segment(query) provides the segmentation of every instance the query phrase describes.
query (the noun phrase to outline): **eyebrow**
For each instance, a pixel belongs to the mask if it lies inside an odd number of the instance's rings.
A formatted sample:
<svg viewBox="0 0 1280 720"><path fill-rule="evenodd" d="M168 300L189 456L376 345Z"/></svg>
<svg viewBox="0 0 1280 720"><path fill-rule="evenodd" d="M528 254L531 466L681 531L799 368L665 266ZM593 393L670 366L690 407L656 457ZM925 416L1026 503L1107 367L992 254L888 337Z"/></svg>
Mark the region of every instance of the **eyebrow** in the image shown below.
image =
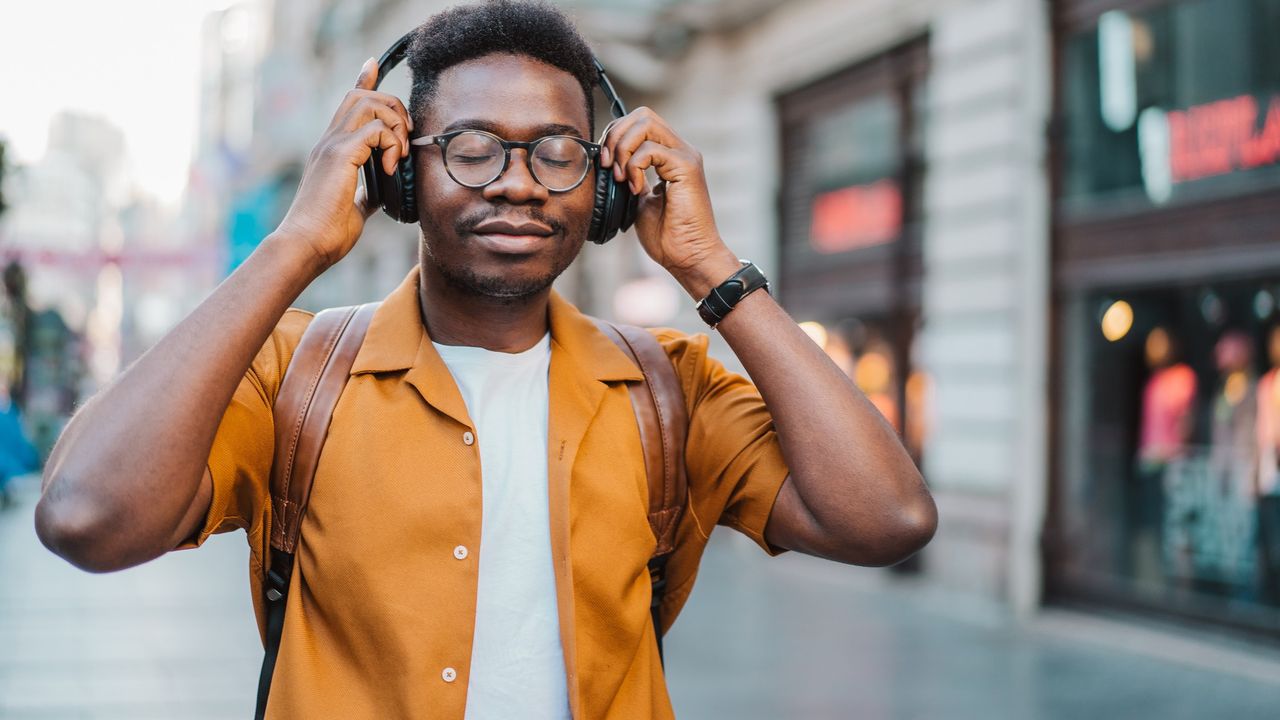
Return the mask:
<svg viewBox="0 0 1280 720"><path fill-rule="evenodd" d="M500 128L497 124L485 120L468 118L454 121L444 128L439 134L443 134L457 130L467 129L480 130L501 136ZM532 133L535 137L544 137L552 135L565 135L585 139L579 129L571 125L555 123L534 126Z"/></svg>

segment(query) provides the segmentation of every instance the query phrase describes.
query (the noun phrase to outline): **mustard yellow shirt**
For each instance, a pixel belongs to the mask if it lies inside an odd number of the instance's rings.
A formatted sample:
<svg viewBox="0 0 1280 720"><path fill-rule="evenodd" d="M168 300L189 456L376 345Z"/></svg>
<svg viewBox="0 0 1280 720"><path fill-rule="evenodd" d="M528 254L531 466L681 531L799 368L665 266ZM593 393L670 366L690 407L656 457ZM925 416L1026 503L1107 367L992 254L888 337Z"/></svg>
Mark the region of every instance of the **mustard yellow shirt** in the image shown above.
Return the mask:
<svg viewBox="0 0 1280 720"><path fill-rule="evenodd" d="M476 432L457 387L420 321L417 269L377 309L334 415L302 527L267 718L463 718L475 614L482 516L480 462ZM579 720L673 718L649 613L651 590L647 564L656 543L647 521L648 489L639 434L625 381L642 379L638 367L573 306L553 292L549 312L552 345L549 378L548 475L552 550L570 706ZM668 627L689 596L710 531L718 524L734 527L772 553L763 536L770 511L787 472L770 416L755 386L707 356L708 337L653 329L682 381L690 419L687 449L688 503L669 568L663 618ZM270 535L269 481L274 439L272 407L285 368L312 315L290 309L248 369L221 421L208 461L215 491L204 526L184 547L198 546L211 534L243 528L249 540L251 588L260 631L265 628L262 582Z"/></svg>

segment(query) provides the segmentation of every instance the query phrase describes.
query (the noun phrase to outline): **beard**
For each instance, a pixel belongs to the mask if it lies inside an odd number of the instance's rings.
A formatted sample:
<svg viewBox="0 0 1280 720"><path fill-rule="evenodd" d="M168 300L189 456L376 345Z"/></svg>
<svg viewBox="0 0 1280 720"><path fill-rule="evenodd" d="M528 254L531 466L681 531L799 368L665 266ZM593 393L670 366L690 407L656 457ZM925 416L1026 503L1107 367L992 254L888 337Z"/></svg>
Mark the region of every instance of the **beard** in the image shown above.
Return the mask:
<svg viewBox="0 0 1280 720"><path fill-rule="evenodd" d="M552 265L542 272L528 273L483 272L473 264L463 261L459 254L439 251L432 247L451 235L461 246L474 227L499 213L479 211L458 217L448 230L433 218L423 218L421 246L424 262L431 262L445 281L453 288L466 294L499 301L505 304L515 304L545 291L572 263L585 239L585 229L580 239L572 238L566 233L564 224L544 214L540 209L531 207L517 214L522 218L547 225L559 239L548 252ZM513 266L520 261L513 259Z"/></svg>

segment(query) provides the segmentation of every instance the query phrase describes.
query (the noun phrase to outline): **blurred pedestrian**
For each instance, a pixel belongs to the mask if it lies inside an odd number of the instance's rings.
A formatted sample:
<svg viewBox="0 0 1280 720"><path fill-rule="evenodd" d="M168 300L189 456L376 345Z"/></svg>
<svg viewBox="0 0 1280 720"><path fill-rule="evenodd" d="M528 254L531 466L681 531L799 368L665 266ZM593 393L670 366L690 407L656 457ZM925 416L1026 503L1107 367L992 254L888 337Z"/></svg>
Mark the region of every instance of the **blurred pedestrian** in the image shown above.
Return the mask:
<svg viewBox="0 0 1280 720"><path fill-rule="evenodd" d="M37 471L40 465L38 453L28 437L23 425L20 411L16 403L12 402L7 387L0 383L0 509L6 509L15 503L12 487L14 478Z"/></svg>
<svg viewBox="0 0 1280 720"><path fill-rule="evenodd" d="M612 94L585 41L560 12L543 3L498 0L433 16L386 57L406 56L415 79L409 105L377 89L379 65L368 61L311 155L292 206L280 226L204 303L73 418L54 450L36 517L40 536L54 551L81 567L100 571L128 567L226 530L245 528L251 547L255 597L263 637L284 639L263 674L267 717L671 718L658 642L687 598L712 526L731 525L772 553L790 549L849 563L888 565L913 553L931 538L937 521L933 501L894 431L867 399L770 297L760 268L738 259L717 231L700 156L660 115L644 107L624 115L610 96L616 119L594 144L592 86ZM550 288L588 240L606 241L633 217L643 249L679 282L743 362L755 385L707 357L708 337L658 329L645 336L673 366L687 412L687 500L675 507L674 548L661 585L649 573L656 540L647 516L647 465L670 463L670 455L646 459L628 387L647 375L588 318ZM312 317L286 308L310 282L350 251L377 205L420 228L419 265L378 307L350 364L307 498L270 496L276 442L293 444L297 426L276 427L272 415L284 374ZM306 502L300 542L288 568L273 567L275 534L301 512ZM263 569L293 576L287 587L264 579Z"/></svg>

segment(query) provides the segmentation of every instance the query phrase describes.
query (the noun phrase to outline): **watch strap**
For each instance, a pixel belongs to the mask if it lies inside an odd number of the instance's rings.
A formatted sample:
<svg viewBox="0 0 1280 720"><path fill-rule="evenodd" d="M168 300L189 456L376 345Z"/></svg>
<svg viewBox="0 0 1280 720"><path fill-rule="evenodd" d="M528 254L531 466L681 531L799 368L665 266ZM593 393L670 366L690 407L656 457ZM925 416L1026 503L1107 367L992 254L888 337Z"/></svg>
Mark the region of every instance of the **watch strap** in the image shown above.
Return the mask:
<svg viewBox="0 0 1280 720"><path fill-rule="evenodd" d="M743 266L729 278L711 291L697 305L697 310L700 316L710 327L715 328L740 301L752 292L762 288L768 291L768 280L760 269L749 260L742 260Z"/></svg>

